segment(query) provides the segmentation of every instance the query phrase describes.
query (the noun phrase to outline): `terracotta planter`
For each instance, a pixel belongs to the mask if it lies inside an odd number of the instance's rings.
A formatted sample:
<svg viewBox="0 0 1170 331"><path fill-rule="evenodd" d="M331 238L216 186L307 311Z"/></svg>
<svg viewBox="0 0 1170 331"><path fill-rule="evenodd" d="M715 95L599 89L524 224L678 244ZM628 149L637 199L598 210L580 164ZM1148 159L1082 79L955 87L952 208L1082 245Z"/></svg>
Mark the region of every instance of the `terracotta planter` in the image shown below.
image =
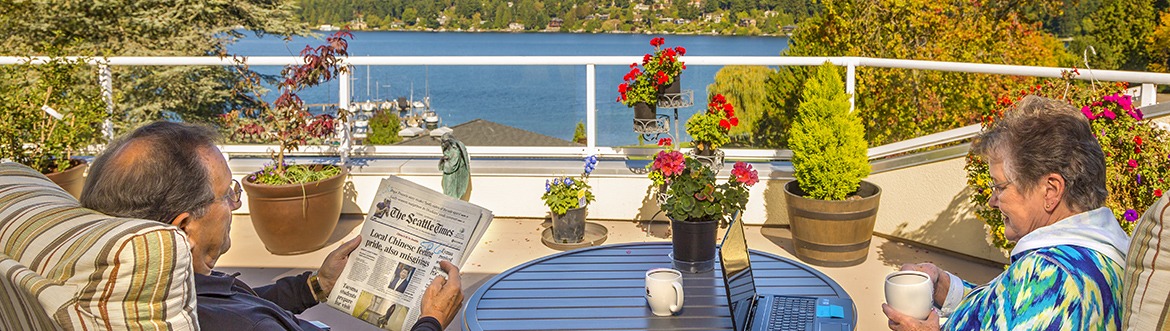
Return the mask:
<svg viewBox="0 0 1170 331"><path fill-rule="evenodd" d="M45 174L49 179L62 188L76 199L78 200L83 189L85 181L84 175L89 164L83 160L76 159L72 159L70 168L64 171Z"/></svg>
<svg viewBox="0 0 1170 331"><path fill-rule="evenodd" d="M671 220L673 249L672 256L675 268L685 272L696 273L709 271L713 269L715 256L716 235L718 220L688 221Z"/></svg>
<svg viewBox="0 0 1170 331"><path fill-rule="evenodd" d="M343 200L344 187L347 171L343 168L340 174L320 181L301 184L281 185L271 185L257 184L245 179L242 184L247 195L252 223L258 235L268 251L274 254L285 255L299 254L316 250L324 246L338 223ZM327 167L323 165L316 167Z"/></svg>
<svg viewBox="0 0 1170 331"><path fill-rule="evenodd" d="M564 214L553 214L552 219L553 239L558 243L566 244L567 243L578 243L582 241L584 237L585 221L587 213L587 207L580 207L567 210Z"/></svg>
<svg viewBox="0 0 1170 331"><path fill-rule="evenodd" d="M785 185L785 193L791 229L796 250L795 255L803 261L820 266L839 267L856 265L865 261L868 253L881 193L880 187L866 181L862 181L857 193L862 199L833 201L806 198L797 181L791 181Z"/></svg>

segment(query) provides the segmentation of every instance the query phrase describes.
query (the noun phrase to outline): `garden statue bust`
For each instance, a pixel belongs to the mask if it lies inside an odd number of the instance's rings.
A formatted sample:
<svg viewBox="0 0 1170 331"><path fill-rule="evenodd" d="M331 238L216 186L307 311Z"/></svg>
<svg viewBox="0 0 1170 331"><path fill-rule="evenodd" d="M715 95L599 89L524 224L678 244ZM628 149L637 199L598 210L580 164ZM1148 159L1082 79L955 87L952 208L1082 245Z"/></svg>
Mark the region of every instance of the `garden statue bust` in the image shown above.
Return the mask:
<svg viewBox="0 0 1170 331"><path fill-rule="evenodd" d="M443 173L442 185L444 194L455 198L467 200L463 197L467 193L470 183L470 170L469 157L465 145L454 137L449 131L441 136L441 144L443 155L439 163L439 168Z"/></svg>

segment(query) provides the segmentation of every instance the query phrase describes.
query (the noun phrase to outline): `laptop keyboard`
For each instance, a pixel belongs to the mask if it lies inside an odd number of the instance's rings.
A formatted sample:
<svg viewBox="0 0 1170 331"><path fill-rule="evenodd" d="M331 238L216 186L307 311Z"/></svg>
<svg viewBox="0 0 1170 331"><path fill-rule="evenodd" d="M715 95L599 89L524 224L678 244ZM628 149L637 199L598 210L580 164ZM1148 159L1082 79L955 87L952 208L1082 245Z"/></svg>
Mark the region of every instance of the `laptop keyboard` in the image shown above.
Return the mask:
<svg viewBox="0 0 1170 331"><path fill-rule="evenodd" d="M771 313L768 330L795 331L802 331L806 330L807 325L815 321L816 302L815 298L777 296L772 300Z"/></svg>

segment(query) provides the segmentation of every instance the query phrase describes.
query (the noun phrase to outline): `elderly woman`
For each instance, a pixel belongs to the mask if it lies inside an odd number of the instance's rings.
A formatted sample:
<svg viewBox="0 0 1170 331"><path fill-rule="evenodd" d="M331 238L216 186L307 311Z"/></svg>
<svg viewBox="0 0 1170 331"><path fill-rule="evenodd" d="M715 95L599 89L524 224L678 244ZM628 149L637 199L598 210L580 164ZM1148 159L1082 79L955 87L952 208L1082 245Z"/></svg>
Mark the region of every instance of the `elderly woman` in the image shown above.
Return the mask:
<svg viewBox="0 0 1170 331"><path fill-rule="evenodd" d="M1003 212L1006 239L1016 242L1007 270L987 284L975 286L929 263L904 265L901 269L924 271L934 281L934 301L937 308L924 322L900 313L884 303L882 307L892 330L1103 330L1121 328L1121 279L1129 240L1110 210L1103 206L1106 196L1104 155L1086 118L1066 103L1029 95L1016 104L1004 117L974 142L973 149L988 162L993 183L989 206ZM940 315L949 317L945 325L939 325Z"/></svg>

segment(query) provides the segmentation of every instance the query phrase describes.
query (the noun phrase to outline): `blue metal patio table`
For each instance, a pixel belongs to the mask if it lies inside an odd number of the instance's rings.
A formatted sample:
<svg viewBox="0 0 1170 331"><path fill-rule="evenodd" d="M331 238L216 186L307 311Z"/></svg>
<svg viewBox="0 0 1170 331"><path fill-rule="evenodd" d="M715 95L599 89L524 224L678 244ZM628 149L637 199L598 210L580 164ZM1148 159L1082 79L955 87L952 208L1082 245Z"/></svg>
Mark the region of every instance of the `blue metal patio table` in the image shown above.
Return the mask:
<svg viewBox="0 0 1170 331"><path fill-rule="evenodd" d="M683 310L675 316L660 317L653 315L646 304L644 284L645 272L651 268L671 268L671 242L650 242L607 245L564 252L538 259L510 269L490 279L469 298L464 313L464 330L731 330L732 326L719 264L714 271L683 275L685 301ZM752 250L750 257L757 288L760 293L805 296L850 298L848 294L834 281L822 273L797 261L768 253Z"/></svg>

